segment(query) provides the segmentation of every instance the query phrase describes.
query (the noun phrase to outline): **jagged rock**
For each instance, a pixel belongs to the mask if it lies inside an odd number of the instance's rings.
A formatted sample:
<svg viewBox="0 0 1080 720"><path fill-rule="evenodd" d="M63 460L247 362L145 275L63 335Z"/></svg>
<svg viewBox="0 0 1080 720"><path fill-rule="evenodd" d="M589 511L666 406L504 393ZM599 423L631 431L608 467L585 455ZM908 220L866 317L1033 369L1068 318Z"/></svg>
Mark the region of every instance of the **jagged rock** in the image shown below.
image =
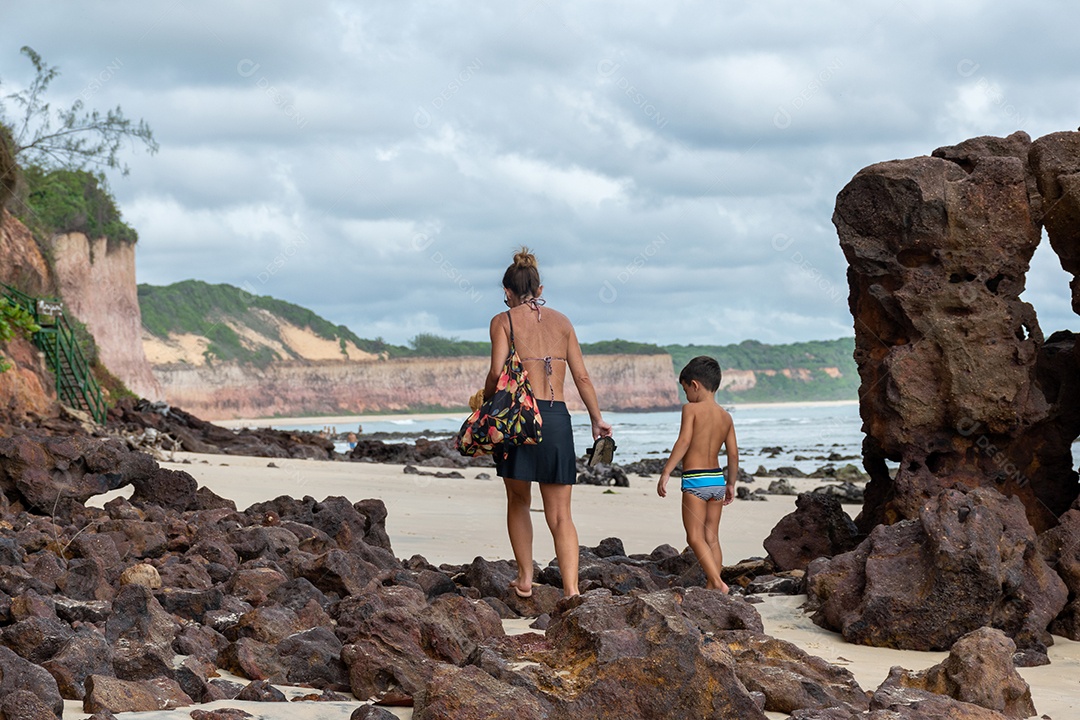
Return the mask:
<svg viewBox="0 0 1080 720"><path fill-rule="evenodd" d="M248 637L268 644L275 645L287 637L303 629L300 624L297 615L291 609L278 605L261 605L240 617L237 623L225 631L224 635L229 639L235 641L242 637Z"/></svg>
<svg viewBox="0 0 1080 720"><path fill-rule="evenodd" d="M111 602L105 601L89 601L77 600L61 595L57 595L52 598L58 617L71 624L77 621L97 624L105 621L111 613L112 607Z"/></svg>
<svg viewBox="0 0 1080 720"><path fill-rule="evenodd" d="M745 587L746 594L774 594L797 595L805 593L805 573L800 570L786 571L783 575L764 575L753 578Z"/></svg>
<svg viewBox="0 0 1080 720"><path fill-rule="evenodd" d="M119 441L104 441L83 437L33 437L28 434L20 434L7 438L0 438L0 473L6 477L5 485L15 489L28 506L39 512L65 518L77 507L91 497L119 488L125 483L121 468L123 457L130 454Z"/></svg>
<svg viewBox="0 0 1080 720"><path fill-rule="evenodd" d="M396 720L397 716L387 710L374 705L364 705L354 710L349 720Z"/></svg>
<svg viewBox="0 0 1080 720"><path fill-rule="evenodd" d="M197 709L190 713L192 720L245 720L254 716L238 708L221 708L214 710L208 711Z"/></svg>
<svg viewBox="0 0 1080 720"><path fill-rule="evenodd" d="M825 495L838 499L840 502L850 504L861 504L865 497L865 493L863 488L850 482L845 482L839 485L830 484L817 487L812 492L816 494Z"/></svg>
<svg viewBox="0 0 1080 720"><path fill-rule="evenodd" d="M214 663L200 657L187 657L176 670L175 676L178 684L183 691L196 702L210 702L218 698L209 682L211 677L217 675L217 669Z"/></svg>
<svg viewBox="0 0 1080 720"><path fill-rule="evenodd" d="M764 493L775 495L797 495L799 494L796 488L785 478L780 478L782 479L772 481Z"/></svg>
<svg viewBox="0 0 1080 720"><path fill-rule="evenodd" d="M924 671L913 673L898 667L893 668L879 690L890 688L914 689L936 693L1003 713L1008 718L1027 718L1037 714L1027 682L1017 673L1013 661L1016 645L999 630L985 627L963 636L953 645L947 660Z"/></svg>
<svg viewBox="0 0 1080 720"><path fill-rule="evenodd" d="M31 617L19 621L5 628L0 636L0 642L28 661L38 665L53 657L74 634L69 625L54 616L49 618Z"/></svg>
<svg viewBox="0 0 1080 720"><path fill-rule="evenodd" d="M91 601L111 601L114 595L114 590L108 581L106 569L102 563L95 559L75 559L68 562L66 570L56 583L61 593L74 600Z"/></svg>
<svg viewBox="0 0 1080 720"><path fill-rule="evenodd" d="M747 690L765 695L765 711L787 713L806 708L825 708L841 705L865 710L869 704L866 695L855 680L851 672L810 655L791 643L761 634L728 633L717 638L718 642L725 644L734 661L735 673Z"/></svg>
<svg viewBox="0 0 1080 720"><path fill-rule="evenodd" d="M417 698L414 713L414 720L545 720L551 716L540 699L526 690L496 678L474 666L459 667L442 665L433 670L431 678ZM359 714L360 718L375 718L380 716L369 714ZM353 720L359 717L354 713Z"/></svg>
<svg viewBox="0 0 1080 720"><path fill-rule="evenodd" d="M850 517L844 512L836 498L816 493L801 493L796 500L796 510L782 518L773 529L763 545L775 567L780 570L805 569L811 561L819 557L831 557L854 548L859 538L859 532Z"/></svg>
<svg viewBox="0 0 1080 720"><path fill-rule="evenodd" d="M56 717L61 717L63 712L63 701L54 678L43 668L25 660L6 647L0 646L0 699L19 690L29 691L44 702L52 711Z"/></svg>
<svg viewBox="0 0 1080 720"><path fill-rule="evenodd" d="M337 607L337 634L345 644L340 656L348 668L350 684L354 695L359 698L384 698L389 694L405 697L412 696L422 688L437 662L464 663L484 639L503 634L501 623L493 610L484 603L474 603L455 595L443 595L428 605L422 591L402 586L376 586L372 591L343 599Z"/></svg>
<svg viewBox="0 0 1080 720"><path fill-rule="evenodd" d="M298 574L307 579L324 593L334 593L340 596L352 595L363 592L379 574L379 568L371 563L344 551L335 549L316 557L311 558L300 567Z"/></svg>
<svg viewBox="0 0 1080 720"><path fill-rule="evenodd" d="M494 679L523 689L539 701L540 718L668 717L675 707L681 716L759 718L766 717L735 674L733 659L721 642L707 641L703 632L680 612L680 595L671 591L615 597L602 590L564 600L562 613L553 619L543 638L532 634L512 636L486 643L480 650L477 665ZM418 714L429 703L430 689L417 701Z"/></svg>
<svg viewBox="0 0 1080 720"><path fill-rule="evenodd" d="M331 630L325 627L317 627L288 636L278 644L276 652L279 661L284 670L289 684L320 688L349 689L349 677L347 669L341 660L342 643Z"/></svg>
<svg viewBox="0 0 1080 720"><path fill-rule="evenodd" d="M1040 222L1045 222L1052 246L1064 263L1080 269L1075 218L1080 189L1075 182L1080 133L1056 133L1032 143L1024 132L1005 138L977 138L926 157L877 164L860 171L838 195L834 219L849 266L850 306L856 321L856 359L862 381L861 412L868 435L864 445L864 464L870 475L862 516L855 521L865 533L878 524L917 518L923 503L946 488L990 486L1021 499L1031 523L1039 532L1053 526L1078 493L1070 446L1080 430L1075 343L1065 355L1046 346L1033 309L1020 299L1029 262L1040 239ZM888 460L900 464L894 479L889 472Z"/></svg>
<svg viewBox="0 0 1080 720"><path fill-rule="evenodd" d="M285 575L270 568L251 568L237 571L233 576L228 587L228 592L232 595L255 606L262 604L271 594L288 581Z"/></svg>
<svg viewBox="0 0 1080 720"><path fill-rule="evenodd" d="M1080 508L1074 508L1065 513L1061 518L1058 526L1041 534L1038 539L1040 553L1048 564L1055 569L1064 582L1069 592L1067 605L1050 625L1049 632L1075 640L1080 640Z"/></svg>
<svg viewBox="0 0 1080 720"><path fill-rule="evenodd" d="M885 687L875 692L871 700L871 707L870 720L920 720L944 718L951 720L1005 720L1006 716L998 712L970 703L963 702L943 695L920 690L895 687Z"/></svg>
<svg viewBox="0 0 1080 720"><path fill-rule="evenodd" d="M229 645L228 639L212 628L204 626L194 622L189 622L184 624L174 641L173 647L177 654L204 659L216 664L218 653Z"/></svg>
<svg viewBox="0 0 1080 720"><path fill-rule="evenodd" d="M272 685L268 680L254 680L246 686L241 691L235 698L237 700L259 702L287 702L287 699L283 693Z"/></svg>
<svg viewBox="0 0 1080 720"><path fill-rule="evenodd" d="M49 706L34 693L24 690L17 690L0 698L0 720L56 720L57 716Z"/></svg>
<svg viewBox="0 0 1080 720"><path fill-rule="evenodd" d="M194 478L186 472L162 468L158 468L150 475L133 479L134 491L129 501L137 507L149 504L177 511L192 509L196 503L196 493L198 485Z"/></svg>
<svg viewBox="0 0 1080 720"><path fill-rule="evenodd" d="M214 586L207 589L198 590L167 587L162 588L154 593L155 597L165 610L183 619L200 622L207 612L220 609L224 602L224 592L221 586Z"/></svg>
<svg viewBox="0 0 1080 720"><path fill-rule="evenodd" d="M252 680L267 680L272 683L282 684L286 683L286 673L277 658L274 646L249 638L241 638L235 642L231 643L218 654L218 661L221 667L234 673Z"/></svg>
<svg viewBox="0 0 1080 720"><path fill-rule="evenodd" d="M1066 604L1067 591L1061 580L1035 551L1035 536L1018 498L1006 499L990 488L978 488L966 494L955 490L944 491L924 507L918 520L877 527L854 551L810 563L807 578L809 599L815 624L840 632L851 643L922 650L945 650L963 635L985 625L1001 628L1027 656L1023 664L1045 662L1046 643L1051 640L1044 629Z"/></svg>
<svg viewBox="0 0 1080 720"><path fill-rule="evenodd" d="M239 528L229 533L228 538L229 543L236 552L241 560L250 560L258 558L268 558L273 560L285 555L291 551L298 549L298 541L295 535L286 529L278 527L265 527L256 526Z"/></svg>
<svg viewBox="0 0 1080 720"><path fill-rule="evenodd" d="M172 643L179 630L179 625L161 606L148 588L138 585L128 585L121 588L113 603L113 611L105 625L105 636L114 649L113 664L117 677L127 680L146 680L156 677L170 677L173 672L174 653Z"/></svg>
<svg viewBox="0 0 1080 720"><path fill-rule="evenodd" d="M164 709L165 705L161 701L156 693L148 684L93 674L86 678L86 692L83 701L83 711L89 713L107 710L114 713L121 712L146 712Z"/></svg>
<svg viewBox="0 0 1080 720"><path fill-rule="evenodd" d="M16 622L31 618L57 618L55 601L51 598L40 595L32 590L29 590L15 598L11 598L10 607L10 618Z"/></svg>

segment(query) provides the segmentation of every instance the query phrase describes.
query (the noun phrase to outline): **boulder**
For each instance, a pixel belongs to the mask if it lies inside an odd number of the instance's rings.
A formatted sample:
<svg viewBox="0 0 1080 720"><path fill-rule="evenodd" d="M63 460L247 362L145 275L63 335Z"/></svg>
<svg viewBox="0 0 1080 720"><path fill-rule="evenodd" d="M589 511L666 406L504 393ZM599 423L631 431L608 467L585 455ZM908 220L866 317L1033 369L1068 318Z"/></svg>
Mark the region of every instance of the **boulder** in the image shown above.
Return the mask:
<svg viewBox="0 0 1080 720"><path fill-rule="evenodd" d="M0 635L0 642L28 661L38 665L53 657L74 634L69 625L54 616L45 618L39 617L29 617L5 628Z"/></svg>
<svg viewBox="0 0 1080 720"><path fill-rule="evenodd" d="M155 505L162 508L181 512L195 507L198 485L194 478L186 472L162 468L158 468L151 474L141 476L133 480L134 492L129 500L133 506Z"/></svg>
<svg viewBox="0 0 1080 720"><path fill-rule="evenodd" d="M75 700L82 700L85 692L84 684L87 677L92 674L109 675L113 673L112 659L113 655L112 649L102 634L92 627L81 626L51 659L40 664L55 678L60 694L64 699Z"/></svg>
<svg viewBox="0 0 1080 720"><path fill-rule="evenodd" d="M113 603L113 611L105 624L105 637L114 649L113 665L118 678L129 680L146 680L157 677L172 677L174 652L172 645L179 630L179 624L163 609L149 589L141 585L126 585L121 588Z"/></svg>
<svg viewBox="0 0 1080 720"><path fill-rule="evenodd" d="M328 627L316 627L284 638L277 646L276 651L278 662L283 666L288 684L309 687L349 690L349 674L341 659L342 643Z"/></svg>
<svg viewBox="0 0 1080 720"><path fill-rule="evenodd" d="M820 557L828 558L852 550L859 540L859 533L854 523L843 509L836 498L816 493L801 493L796 500L796 510L782 518L773 529L763 545L775 567L780 570L805 570L811 561Z"/></svg>
<svg viewBox="0 0 1080 720"><path fill-rule="evenodd" d="M53 713L58 718L62 716L64 704L55 680L45 669L22 658L6 647L0 646L0 699L19 690L30 692L42 701Z"/></svg>
<svg viewBox="0 0 1080 720"><path fill-rule="evenodd" d="M83 712L94 713L105 710L115 713L122 712L146 712L165 709L157 694L149 685L143 683L118 679L113 677L92 674L87 677L85 696L83 700Z"/></svg>
<svg viewBox="0 0 1080 720"><path fill-rule="evenodd" d="M0 720L56 720L57 716L49 706L49 705L32 692L25 690L17 690L0 698Z"/></svg>
<svg viewBox="0 0 1080 720"><path fill-rule="evenodd" d="M1080 640L1080 508L1074 508L1065 513L1061 518L1058 526L1041 534L1038 539L1040 553L1048 564L1056 570L1068 589L1068 600L1065 607L1054 620L1049 628L1052 633L1074 640Z"/></svg>
<svg viewBox="0 0 1080 720"><path fill-rule="evenodd" d="M893 668L879 690L890 688L914 689L936 693L999 712L1010 718L1027 718L1037 714L1027 682L1017 673L1013 661L1016 645L999 630L984 627L963 636L952 646L948 658L941 663L923 671L913 673L898 667Z"/></svg>
<svg viewBox="0 0 1080 720"><path fill-rule="evenodd" d="M918 519L877 527L854 551L810 563L807 578L809 600L815 624L840 632L851 643L920 650L946 650L964 634L985 626L999 627L1018 644L1023 665L1046 663L1047 627L1065 605L1068 593L1061 580L1037 552L1035 536L1018 498L1006 499L991 488L978 488L967 493L946 490L924 507Z"/></svg>
<svg viewBox="0 0 1080 720"><path fill-rule="evenodd" d="M430 679L416 699L413 720L546 720L552 716L542 700L528 691L509 682L499 680L475 666L459 667L442 665L434 669ZM360 718L372 718L372 714L360 714Z"/></svg>

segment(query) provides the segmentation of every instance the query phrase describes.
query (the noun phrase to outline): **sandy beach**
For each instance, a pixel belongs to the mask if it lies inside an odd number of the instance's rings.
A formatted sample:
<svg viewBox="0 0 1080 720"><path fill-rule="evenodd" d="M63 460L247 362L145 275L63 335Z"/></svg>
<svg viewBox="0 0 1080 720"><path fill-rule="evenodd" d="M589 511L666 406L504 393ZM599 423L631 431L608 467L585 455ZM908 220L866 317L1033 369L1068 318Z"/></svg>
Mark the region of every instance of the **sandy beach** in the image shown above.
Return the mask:
<svg viewBox="0 0 1080 720"><path fill-rule="evenodd" d="M218 494L233 499L239 508L282 495L324 497L342 494L353 502L372 497L383 499L388 509L387 530L398 558L421 554L433 563L466 563L479 556L490 559L511 557L504 525L504 494L499 478L477 479L480 469L462 469L463 479L443 479L405 474L402 466L346 462L324 462L178 453L162 466L184 470ZM574 515L582 545L594 546L606 537L620 537L628 553L645 553L666 542L681 550L685 545L676 494L660 500L655 491L656 477L631 477L631 488L574 487ZM801 609L806 596L773 596L756 605L768 634L794 643L805 650L851 670L864 690L874 690L885 678L893 665L919 671L941 661L947 654L882 649L847 644L838 634L819 629ZM1059 720L1077 717L1080 710L1080 644L1056 637L1049 666L1019 669L1030 685L1038 713ZM720 529L725 558L730 562L765 554L761 543L779 519L794 509L794 496L769 496L766 502L737 501L726 509ZM230 702L206 706L239 707L261 718L347 718L357 703L310 703L303 706ZM535 558L544 565L555 555L536 494L534 498ZM188 717L188 711L122 714L140 720L175 720ZM528 632L527 621L508 622L507 632ZM818 481L798 479L792 481L799 490L811 489ZM65 718L85 718L76 704L70 704ZM399 718L412 717L408 710L394 709ZM110 496L100 496L94 504L106 502ZM844 506L854 516L858 506ZM783 714L769 713L770 718L785 718Z"/></svg>

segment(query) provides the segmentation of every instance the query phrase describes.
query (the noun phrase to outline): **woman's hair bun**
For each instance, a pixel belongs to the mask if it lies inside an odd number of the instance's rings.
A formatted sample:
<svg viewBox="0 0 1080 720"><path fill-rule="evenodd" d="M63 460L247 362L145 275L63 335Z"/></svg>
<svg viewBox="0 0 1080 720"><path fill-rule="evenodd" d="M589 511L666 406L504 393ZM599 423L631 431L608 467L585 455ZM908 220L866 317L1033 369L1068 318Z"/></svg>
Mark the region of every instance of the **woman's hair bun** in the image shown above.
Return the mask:
<svg viewBox="0 0 1080 720"><path fill-rule="evenodd" d="M537 260L529 248L523 246L514 256L513 260L515 268L538 268Z"/></svg>

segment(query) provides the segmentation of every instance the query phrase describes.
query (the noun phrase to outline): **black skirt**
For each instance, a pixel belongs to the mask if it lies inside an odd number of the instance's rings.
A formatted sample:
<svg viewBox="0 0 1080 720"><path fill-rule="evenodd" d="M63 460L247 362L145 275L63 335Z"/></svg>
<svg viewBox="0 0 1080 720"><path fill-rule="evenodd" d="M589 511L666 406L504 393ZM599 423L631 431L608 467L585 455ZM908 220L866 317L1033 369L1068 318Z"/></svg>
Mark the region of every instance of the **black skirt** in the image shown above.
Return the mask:
<svg viewBox="0 0 1080 720"><path fill-rule="evenodd" d="M541 442L536 445L510 446L506 449L506 455L497 447L494 456L497 474L501 477L532 482L573 485L576 479L576 457L570 415L563 401L553 403L539 398L537 403L542 420Z"/></svg>

